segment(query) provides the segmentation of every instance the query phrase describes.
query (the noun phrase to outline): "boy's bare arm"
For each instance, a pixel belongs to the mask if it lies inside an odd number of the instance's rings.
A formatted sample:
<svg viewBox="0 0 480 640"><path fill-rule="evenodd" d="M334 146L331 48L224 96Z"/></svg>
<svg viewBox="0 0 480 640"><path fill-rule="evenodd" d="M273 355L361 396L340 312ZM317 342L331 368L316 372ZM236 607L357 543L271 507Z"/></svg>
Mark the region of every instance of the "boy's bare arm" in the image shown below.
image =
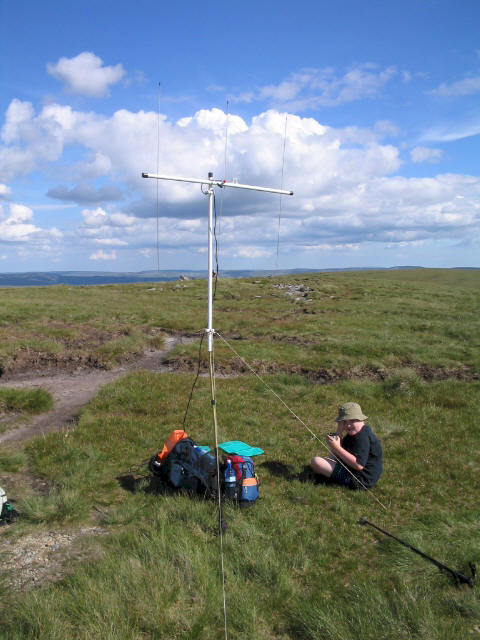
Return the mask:
<svg viewBox="0 0 480 640"><path fill-rule="evenodd" d="M335 456L339 458L347 465L351 468L357 471L361 471L364 467L358 464L355 456L346 450L341 446L340 441L328 435L327 439L329 447L331 451Z"/></svg>

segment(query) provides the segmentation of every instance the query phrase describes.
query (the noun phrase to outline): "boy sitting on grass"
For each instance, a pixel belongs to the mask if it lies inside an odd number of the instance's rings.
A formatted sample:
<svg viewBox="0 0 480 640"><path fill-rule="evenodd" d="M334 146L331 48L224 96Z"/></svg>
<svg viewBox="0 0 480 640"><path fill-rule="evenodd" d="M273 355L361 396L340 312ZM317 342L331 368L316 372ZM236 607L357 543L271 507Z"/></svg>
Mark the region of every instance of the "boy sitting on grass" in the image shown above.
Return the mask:
<svg viewBox="0 0 480 640"><path fill-rule="evenodd" d="M348 402L340 406L336 421L338 425L336 435L327 435L326 439L331 455L326 458L318 456L311 459L311 466L314 472L334 483L353 489L366 489L374 487L382 472L382 450L380 442L365 421L367 417L363 413L359 404L352 402ZM346 436L340 438L345 430Z"/></svg>

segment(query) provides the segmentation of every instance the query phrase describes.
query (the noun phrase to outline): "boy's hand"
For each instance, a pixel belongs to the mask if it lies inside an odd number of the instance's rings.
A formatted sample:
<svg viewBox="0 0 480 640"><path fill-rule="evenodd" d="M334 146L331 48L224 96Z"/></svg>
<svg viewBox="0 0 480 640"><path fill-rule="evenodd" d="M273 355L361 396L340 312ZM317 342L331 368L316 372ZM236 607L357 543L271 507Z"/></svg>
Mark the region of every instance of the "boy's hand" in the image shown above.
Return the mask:
<svg viewBox="0 0 480 640"><path fill-rule="evenodd" d="M340 442L340 438L336 435L327 435L326 438L327 444L329 448L332 452L338 451L341 446Z"/></svg>

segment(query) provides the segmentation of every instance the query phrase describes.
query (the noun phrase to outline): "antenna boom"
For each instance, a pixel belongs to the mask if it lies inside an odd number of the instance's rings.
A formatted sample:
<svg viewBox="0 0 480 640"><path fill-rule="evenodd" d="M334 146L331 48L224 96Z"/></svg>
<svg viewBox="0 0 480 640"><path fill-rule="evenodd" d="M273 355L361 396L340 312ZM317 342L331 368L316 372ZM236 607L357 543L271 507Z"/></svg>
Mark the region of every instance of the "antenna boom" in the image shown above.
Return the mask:
<svg viewBox="0 0 480 640"><path fill-rule="evenodd" d="M250 185L233 182L228 182L225 180L219 180L211 178L203 179L191 178L187 178L176 176L172 176L153 174L142 172L142 178L152 178L160 180L167 180L201 184L205 184L211 186L217 186L221 188L225 187L229 187L273 193L293 196L293 190L288 190L276 189Z"/></svg>

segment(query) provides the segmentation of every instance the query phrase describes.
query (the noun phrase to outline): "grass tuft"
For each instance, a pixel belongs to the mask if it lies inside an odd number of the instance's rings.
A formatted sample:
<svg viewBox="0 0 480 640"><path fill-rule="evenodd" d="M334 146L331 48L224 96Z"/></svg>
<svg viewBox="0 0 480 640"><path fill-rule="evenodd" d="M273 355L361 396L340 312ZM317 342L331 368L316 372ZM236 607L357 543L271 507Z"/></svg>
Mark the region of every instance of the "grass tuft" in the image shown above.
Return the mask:
<svg viewBox="0 0 480 640"><path fill-rule="evenodd" d="M17 412L23 412L33 414L41 413L50 410L53 405L53 399L50 393L42 389L26 390L20 389L0 388L0 413Z"/></svg>
<svg viewBox="0 0 480 640"><path fill-rule="evenodd" d="M387 398L392 399L397 396L401 396L406 399L412 399L421 396L424 389L424 384L419 375L413 370L408 368L404 368L392 372L386 379L383 384L384 393Z"/></svg>

